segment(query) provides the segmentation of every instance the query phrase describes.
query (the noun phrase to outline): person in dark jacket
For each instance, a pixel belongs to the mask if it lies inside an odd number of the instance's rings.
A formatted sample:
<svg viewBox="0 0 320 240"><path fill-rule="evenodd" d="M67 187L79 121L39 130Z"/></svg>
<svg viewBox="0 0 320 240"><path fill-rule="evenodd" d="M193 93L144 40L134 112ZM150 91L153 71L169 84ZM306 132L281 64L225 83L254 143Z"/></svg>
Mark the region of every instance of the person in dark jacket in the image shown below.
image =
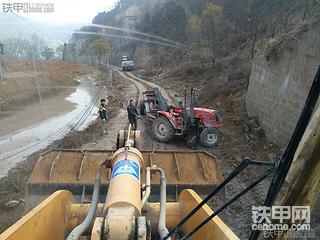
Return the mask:
<svg viewBox="0 0 320 240"><path fill-rule="evenodd" d="M137 110L134 106L133 104L133 100L131 98L129 101L129 104L127 108L128 116L129 121L132 126L132 129L134 132L137 128L137 118L141 118L140 117Z"/></svg>
<svg viewBox="0 0 320 240"><path fill-rule="evenodd" d="M99 115L102 121L102 124L103 132L106 133L105 129L105 125L107 118L106 102L105 99L101 99L100 101L101 103L99 109Z"/></svg>

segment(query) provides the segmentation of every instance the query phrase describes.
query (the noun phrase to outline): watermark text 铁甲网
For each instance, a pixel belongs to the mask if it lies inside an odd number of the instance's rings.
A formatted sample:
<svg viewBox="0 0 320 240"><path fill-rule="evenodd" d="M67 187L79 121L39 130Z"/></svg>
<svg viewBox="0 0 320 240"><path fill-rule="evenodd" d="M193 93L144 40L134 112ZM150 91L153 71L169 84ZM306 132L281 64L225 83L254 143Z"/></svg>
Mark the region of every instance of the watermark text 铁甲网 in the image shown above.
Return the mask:
<svg viewBox="0 0 320 240"><path fill-rule="evenodd" d="M22 3L17 2L15 3L2 3L2 7L3 13L54 13L54 3Z"/></svg>
<svg viewBox="0 0 320 240"><path fill-rule="evenodd" d="M310 238L315 238L315 235L310 226L310 206L274 206L270 207L262 206L252 206L252 230L258 230L262 231L265 238L271 238L279 236L287 236L291 238L297 238L301 239ZM294 232L294 236L292 236L292 232Z"/></svg>

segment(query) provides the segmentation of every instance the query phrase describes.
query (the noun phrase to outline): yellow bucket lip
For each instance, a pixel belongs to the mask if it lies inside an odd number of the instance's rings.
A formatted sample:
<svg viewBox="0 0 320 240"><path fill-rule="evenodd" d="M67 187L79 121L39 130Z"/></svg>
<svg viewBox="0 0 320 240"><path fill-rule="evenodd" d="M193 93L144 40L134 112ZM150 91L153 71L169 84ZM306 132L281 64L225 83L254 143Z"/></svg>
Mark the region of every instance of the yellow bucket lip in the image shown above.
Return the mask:
<svg viewBox="0 0 320 240"><path fill-rule="evenodd" d="M69 190L76 189L81 192L82 186L93 185L95 177L95 171L98 166L107 159L110 160L119 153L111 150L68 150L61 149L48 152L42 155L36 164L27 182L27 190L30 195L45 195L50 194L57 189L59 185ZM215 157L209 153L202 150L194 151L146 150L142 150L140 154L136 149L132 148L128 151L134 151L137 163L142 154L143 160L141 176L145 176L145 168L149 166L156 165L165 170L167 181L167 188L172 189L172 193L177 190L179 192L185 188L190 188L194 189L201 195L206 195L211 188L223 182L223 177ZM111 174L111 169L103 167L102 170L102 176L101 183L104 187L109 185ZM151 175L151 181L156 190L159 183L158 176ZM50 178L50 170L54 164L54 167ZM144 183L144 177L142 177L142 183ZM57 155L58 151L61 154Z"/></svg>

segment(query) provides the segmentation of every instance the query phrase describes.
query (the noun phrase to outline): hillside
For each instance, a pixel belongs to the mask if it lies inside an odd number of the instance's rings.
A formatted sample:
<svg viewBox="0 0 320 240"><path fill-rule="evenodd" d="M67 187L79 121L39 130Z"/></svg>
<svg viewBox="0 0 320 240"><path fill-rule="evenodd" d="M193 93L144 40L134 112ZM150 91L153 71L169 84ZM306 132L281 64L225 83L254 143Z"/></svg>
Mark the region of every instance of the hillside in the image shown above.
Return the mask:
<svg viewBox="0 0 320 240"><path fill-rule="evenodd" d="M101 12L93 19L92 23L107 26L107 28L92 26L83 27L81 31L96 33L97 35L74 34L71 43L73 47L73 52L78 58L87 59L86 55L90 55L87 46L95 39L104 35L112 49L110 56L110 61L118 66L122 55L132 56L144 75L169 75L169 71L178 82L180 78L183 84L186 78L188 83L192 85L192 79L200 80L204 88L212 90L212 94L206 92L205 100L210 99L220 93L214 89L219 89L223 86L230 85L247 84L250 73L251 60L269 40L281 34L291 31L302 23L319 17L320 4L317 0L313 2L300 0L296 1L280 0L275 2L270 0L266 1L256 0L249 1L241 0L212 0L198 1L194 0L182 1L170 1L120 0L114 9L108 12ZM171 47L165 44L172 43ZM235 70L230 72L229 67ZM145 35L137 33L142 31ZM240 76L237 72L241 72Z"/></svg>

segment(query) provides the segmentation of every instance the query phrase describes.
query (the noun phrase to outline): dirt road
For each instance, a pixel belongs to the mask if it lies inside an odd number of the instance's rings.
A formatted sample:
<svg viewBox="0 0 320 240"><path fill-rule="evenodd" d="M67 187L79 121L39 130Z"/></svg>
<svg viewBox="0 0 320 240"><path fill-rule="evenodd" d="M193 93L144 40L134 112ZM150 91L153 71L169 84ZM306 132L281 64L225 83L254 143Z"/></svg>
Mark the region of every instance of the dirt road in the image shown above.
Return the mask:
<svg viewBox="0 0 320 240"><path fill-rule="evenodd" d="M127 72L125 73L121 72L121 69L115 66L113 66L113 70L117 71L121 76L127 79L133 83L139 90L139 91L143 91L142 92L148 89L157 88L159 88L164 98L168 100L168 102L176 105L182 99L181 96L179 98L177 93L173 91L170 92L162 87L162 86L153 82L145 80L139 77L138 77L131 72ZM139 94L139 99L141 96L141 94Z"/></svg>

